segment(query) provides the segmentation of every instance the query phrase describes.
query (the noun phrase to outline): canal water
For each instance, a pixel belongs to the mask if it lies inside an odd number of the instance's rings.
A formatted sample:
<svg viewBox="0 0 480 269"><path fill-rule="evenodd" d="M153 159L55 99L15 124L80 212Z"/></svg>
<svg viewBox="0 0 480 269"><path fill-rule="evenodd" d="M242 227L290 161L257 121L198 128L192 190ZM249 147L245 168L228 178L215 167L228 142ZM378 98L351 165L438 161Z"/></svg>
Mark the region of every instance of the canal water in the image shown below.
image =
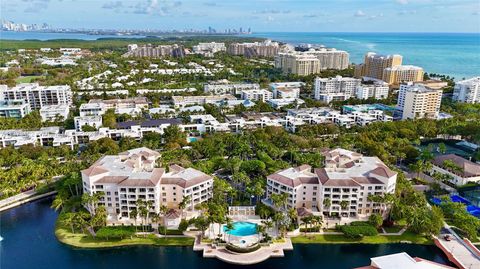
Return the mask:
<svg viewBox="0 0 480 269"><path fill-rule="evenodd" d="M50 208L51 199L47 198L15 208L0 214L0 235L4 238L0 245L0 269L22 269L79 268L98 269L102 268L127 269L139 268L146 269L172 268L176 269L199 268L217 269L222 268L241 268L213 259L203 259L201 253L193 252L191 247L165 247L139 246L100 250L94 250L76 249L62 244L57 241L54 234L54 225L57 213ZM358 267L370 264L370 257L396 253L404 251L412 256L424 258L438 262L448 264L445 256L434 246L426 246L403 244L365 245L355 245L337 244L319 245L313 244L311 245L294 245L294 250L286 253L284 258L271 259L257 265L247 266L242 268L262 269L267 268L276 269L287 268L291 269L295 268L310 269L333 268L337 269Z"/></svg>

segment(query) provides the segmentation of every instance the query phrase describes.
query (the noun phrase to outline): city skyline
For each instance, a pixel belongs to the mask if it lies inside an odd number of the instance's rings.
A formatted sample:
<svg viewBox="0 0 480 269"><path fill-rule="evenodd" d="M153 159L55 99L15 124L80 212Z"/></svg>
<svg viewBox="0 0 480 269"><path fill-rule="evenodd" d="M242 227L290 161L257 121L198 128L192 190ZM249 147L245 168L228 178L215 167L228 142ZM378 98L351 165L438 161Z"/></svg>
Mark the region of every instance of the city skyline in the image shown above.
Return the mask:
<svg viewBox="0 0 480 269"><path fill-rule="evenodd" d="M119 29L132 29L139 30L156 29L160 30L205 29L211 27L220 30L227 28L251 27L254 32L280 32L284 31L307 32L480 32L480 4L474 0L453 1L441 0L412 0L352 1L348 0L332 1L328 0L316 1L305 0L297 1L247 1L239 2L226 0L220 3L211 1L178 1L166 0L116 1L104 0L98 1L26 0L15 0L1 3L2 19L27 24L39 24L46 23L56 28Z"/></svg>

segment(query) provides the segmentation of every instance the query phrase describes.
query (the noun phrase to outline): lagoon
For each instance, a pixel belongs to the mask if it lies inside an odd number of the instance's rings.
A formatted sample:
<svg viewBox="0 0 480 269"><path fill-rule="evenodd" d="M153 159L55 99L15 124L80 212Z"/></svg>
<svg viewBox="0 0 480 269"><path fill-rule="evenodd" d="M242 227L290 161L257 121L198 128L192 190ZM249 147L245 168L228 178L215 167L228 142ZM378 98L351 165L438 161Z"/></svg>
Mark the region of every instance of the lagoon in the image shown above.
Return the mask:
<svg viewBox="0 0 480 269"><path fill-rule="evenodd" d="M404 251L412 256L424 258L445 264L449 264L444 254L434 246L402 244L367 245L357 244L296 244L293 251L287 252L284 258L271 259L256 265L244 267L230 265L215 259L204 259L199 252L194 252L191 247L166 247L138 246L96 250L78 249L64 245L57 241L54 234L54 225L58 213L50 208L51 198L46 198L0 213L0 234L4 239L0 244L0 268L4 269L57 268L79 268L100 269L107 268L124 269L141 268L145 269L172 268L207 268L211 269L230 268L268 269L297 268L308 269L335 268L339 269L357 267L370 264L369 257L396 253Z"/></svg>

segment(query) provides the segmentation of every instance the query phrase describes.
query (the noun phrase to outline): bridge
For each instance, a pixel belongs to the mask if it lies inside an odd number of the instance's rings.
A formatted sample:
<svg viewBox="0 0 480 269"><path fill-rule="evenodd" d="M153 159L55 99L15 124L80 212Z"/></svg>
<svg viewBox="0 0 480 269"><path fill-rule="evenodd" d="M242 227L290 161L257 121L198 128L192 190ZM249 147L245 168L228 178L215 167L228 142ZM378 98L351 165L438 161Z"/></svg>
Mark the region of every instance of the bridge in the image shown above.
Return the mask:
<svg viewBox="0 0 480 269"><path fill-rule="evenodd" d="M458 267L462 269L469 269L480 268L480 251L467 239L462 239L447 225L446 225L439 237L434 240L436 246L440 248L446 255L450 261ZM450 235L451 240L446 240L445 237L446 235Z"/></svg>

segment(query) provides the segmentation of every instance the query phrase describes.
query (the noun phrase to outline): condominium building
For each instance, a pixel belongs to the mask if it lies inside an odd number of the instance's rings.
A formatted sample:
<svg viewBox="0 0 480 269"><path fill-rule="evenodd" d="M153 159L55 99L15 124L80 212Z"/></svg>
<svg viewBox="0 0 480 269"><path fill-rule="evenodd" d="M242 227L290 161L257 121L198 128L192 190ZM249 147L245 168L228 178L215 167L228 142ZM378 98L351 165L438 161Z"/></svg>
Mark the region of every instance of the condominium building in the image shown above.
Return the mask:
<svg viewBox="0 0 480 269"><path fill-rule="evenodd" d="M128 47L128 52L123 55L125 57L146 57L153 58L174 57L178 57L180 58L185 56L184 48L180 45L175 44L171 45L164 45L154 46L150 44L139 46L136 44L129 44Z"/></svg>
<svg viewBox="0 0 480 269"><path fill-rule="evenodd" d="M245 90L258 90L260 89L260 85L256 83L230 83L227 81L219 81L221 82L209 83L204 85L204 92L216 95L221 94L231 94L235 95L240 93Z"/></svg>
<svg viewBox="0 0 480 269"><path fill-rule="evenodd" d="M39 109L44 106L53 105L66 105L70 106L72 103L72 92L70 86L66 85L52 86L41 86L37 83L23 83L11 88L1 87L0 90L0 99L9 101L14 100L25 100L27 104L29 104L31 110Z"/></svg>
<svg viewBox="0 0 480 269"><path fill-rule="evenodd" d="M455 101L469 103L480 103L480 75L479 77L475 77L470 79L465 80L456 82L455 85L452 99Z"/></svg>
<svg viewBox="0 0 480 269"><path fill-rule="evenodd" d="M200 43L197 45L193 46L193 52L197 54L203 55L209 57L213 57L215 53L223 51L226 51L226 48L225 43L210 42L208 43Z"/></svg>
<svg viewBox="0 0 480 269"><path fill-rule="evenodd" d="M437 262L424 259L417 257L414 258L405 252L400 252L402 253L398 253L381 256L370 258L371 262L369 266L364 266L353 269L397 269L401 268L416 269L454 269L454 267L448 266ZM453 253L453 246L452 251Z"/></svg>
<svg viewBox="0 0 480 269"><path fill-rule="evenodd" d="M0 118L13 118L18 119L22 118L31 112L30 107L25 101L26 100L12 100L4 101L0 100Z"/></svg>
<svg viewBox="0 0 480 269"><path fill-rule="evenodd" d="M159 213L161 205L173 209L177 208L184 198L189 196L190 202L187 206L187 210L193 210L195 206L212 198L213 182L213 177L193 168L184 168L177 165L172 165L167 169L157 167L156 160L161 156L158 152L145 148L137 148L115 155L104 156L87 169L81 171L84 193L90 194L101 193L101 197L97 205L105 206L107 213L107 222L132 221L130 213L133 209L137 209L137 201L141 200L152 203L152 207L148 209L151 213ZM92 212L94 208L87 206L88 211Z"/></svg>
<svg viewBox="0 0 480 269"><path fill-rule="evenodd" d="M305 103L306 102L299 98L284 98L280 99L271 99L266 102L272 107L276 109L279 109L290 105L299 106Z"/></svg>
<svg viewBox="0 0 480 269"><path fill-rule="evenodd" d="M39 111L43 122L44 121L56 121L58 120L63 121L67 119L69 114L70 110L68 105L44 105Z"/></svg>
<svg viewBox="0 0 480 269"><path fill-rule="evenodd" d="M99 116L103 115L106 111L107 110L106 105L102 102L98 102L100 101L96 102L81 104L79 109L79 113L81 117L88 116Z"/></svg>
<svg viewBox="0 0 480 269"><path fill-rule="evenodd" d="M326 150L321 153L325 156L325 168L312 169L309 165L304 165L294 168L288 168L267 176L267 200L274 194L287 193L287 207L296 209L305 208L325 215L347 217L366 217L373 213L386 215L388 208L383 204L372 202L367 198L371 195L382 195L386 193L394 193L396 184L397 173L392 171L377 157L367 157L354 152L339 148L332 150Z"/></svg>
<svg viewBox="0 0 480 269"><path fill-rule="evenodd" d="M307 76L305 75L315 74L320 72L320 62L315 55L294 53L289 52L287 53L282 53L278 54L275 58L275 67L280 69L286 74L295 74L301 76Z"/></svg>
<svg viewBox="0 0 480 269"><path fill-rule="evenodd" d="M212 104L220 102L227 100L236 100L236 99L233 95L229 94L225 94L223 95L201 96L172 96L172 100L175 108L181 108L186 106L197 105Z"/></svg>
<svg viewBox="0 0 480 269"><path fill-rule="evenodd" d="M398 84L406 82L414 82L423 81L424 75L423 68L417 66L409 65L404 65L400 66L396 66L384 69L384 71L382 80L390 84Z"/></svg>
<svg viewBox="0 0 480 269"><path fill-rule="evenodd" d="M389 87L388 83L378 80L374 80L376 81L371 81L367 83L363 83L356 88L355 93L356 98L361 99L366 99L370 98L379 99L384 99L388 97L389 91Z"/></svg>
<svg viewBox="0 0 480 269"><path fill-rule="evenodd" d="M364 59L364 63L356 65L355 70L355 77L359 78L364 76L379 79L383 79L383 73L386 68L389 68L402 65L402 59L403 59L401 55L381 55L371 52L370 52L365 55Z"/></svg>
<svg viewBox="0 0 480 269"><path fill-rule="evenodd" d="M97 129L101 127L103 123L102 117L100 116L91 115L89 116L80 116L74 117L74 124L75 128L77 131L81 131L83 126L89 126L94 128Z"/></svg>
<svg viewBox="0 0 480 269"><path fill-rule="evenodd" d="M290 73L303 76L318 73L323 70L331 69L338 70L342 70L348 68L349 62L349 54L346 52L333 49L320 48L322 49L312 50L301 52L296 51L280 53L275 57L275 67L281 69L285 73Z"/></svg>
<svg viewBox="0 0 480 269"><path fill-rule="evenodd" d="M280 82L278 83L270 83L269 86L270 89L273 93L273 98L277 99L292 98L298 98L300 97L300 93L301 87L305 85L305 83L301 82Z"/></svg>
<svg viewBox="0 0 480 269"><path fill-rule="evenodd" d="M440 110L442 94L442 90L434 90L424 86L425 85L419 84L408 83L406 84L401 84L398 96L397 104L397 108L402 111L402 119L430 118L433 119L439 118L438 117Z"/></svg>
<svg viewBox="0 0 480 269"><path fill-rule="evenodd" d="M280 47L278 43L267 40L262 42L244 43L233 43L228 46L227 51L229 54L236 55L240 55L248 57L274 57L279 51Z"/></svg>
<svg viewBox="0 0 480 269"><path fill-rule="evenodd" d="M241 92L241 98L244 100L249 100L265 102L273 98L273 93L270 91L263 89L259 90L245 90Z"/></svg>
<svg viewBox="0 0 480 269"><path fill-rule="evenodd" d="M315 99L322 101L322 102L329 103L333 101L343 101L355 96L356 90L361 83L360 79L344 77L340 76L337 76L333 78L315 78L315 89L314 95Z"/></svg>
<svg viewBox="0 0 480 269"><path fill-rule="evenodd" d="M119 110L126 109L135 109L140 110L149 108L149 103L147 97L132 97L134 98L118 99L108 99L104 100L98 99L93 99L89 101L88 105L83 106L85 113L90 113L94 114L96 113L100 113L109 109ZM82 105L81 108L82 111Z"/></svg>

